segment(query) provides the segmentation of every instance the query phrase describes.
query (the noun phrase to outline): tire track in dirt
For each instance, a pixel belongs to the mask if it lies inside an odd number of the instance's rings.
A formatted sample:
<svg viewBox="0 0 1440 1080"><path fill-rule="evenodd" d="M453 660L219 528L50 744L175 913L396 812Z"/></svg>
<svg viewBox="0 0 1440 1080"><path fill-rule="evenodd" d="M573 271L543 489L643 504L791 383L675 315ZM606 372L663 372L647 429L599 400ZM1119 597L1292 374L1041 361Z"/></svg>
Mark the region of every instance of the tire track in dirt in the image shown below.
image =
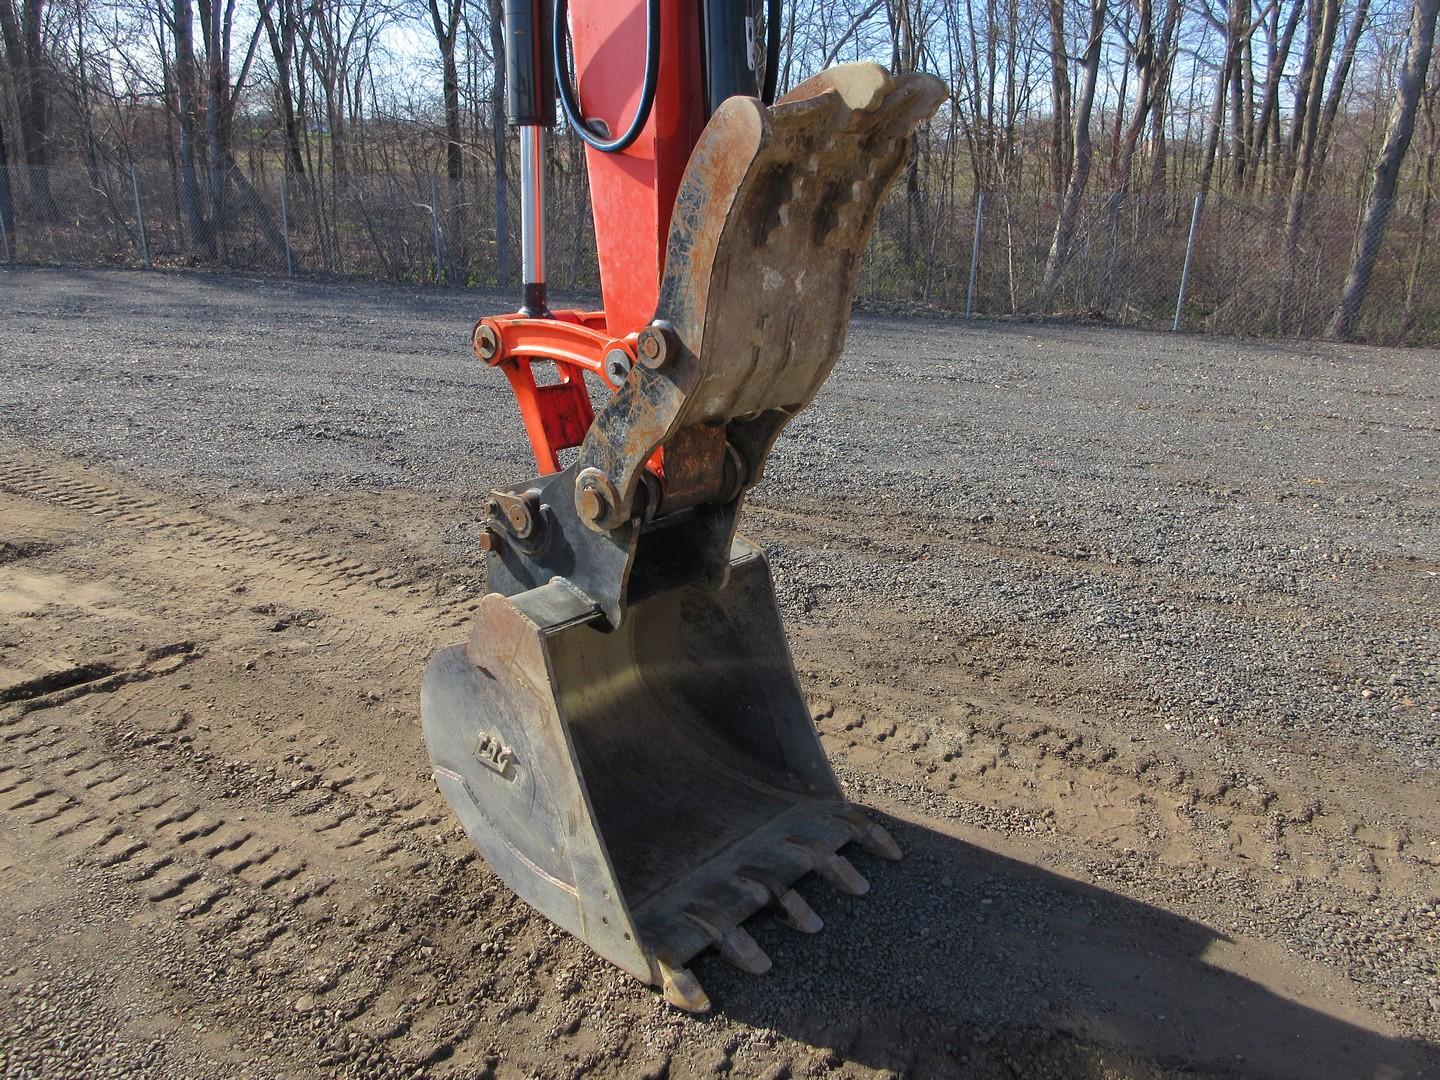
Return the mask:
<svg viewBox="0 0 1440 1080"><path fill-rule="evenodd" d="M611 1058L654 1002L527 911L473 855L429 781L412 712L419 671L434 649L454 636L473 600L443 600L370 563L332 556L265 532L224 522L166 499L71 477L66 471L14 464L0 468L0 490L94 517L132 538L113 566L124 592L147 597L176 628L201 622L200 654L183 675L127 684L9 722L0 738L0 816L115 878L152 921L181 924L198 957L218 948L267 993L258 1009L275 1025L330 1026L321 1063L397 1075L423 1062L436 1071L478 1071L507 1053L510 1063ZM999 827L1060 831L1113 848L1136 844L1173 863L1270 857L1276 814L1303 816L1280 792L1233 792L1218 778L1180 777L1165 762L1143 762L1057 722L1017 716L1002 701L970 700L942 718L924 687L901 685L879 698L835 687L815 711L827 747L843 769L892 777L949 799L996 806ZM623 1002L631 1020L598 1037L567 1016L581 990ZM256 611L283 601L318 613L284 628L286 648L270 647ZM1380 885L1404 894L1422 881L1412 854L1382 861ZM817 647L801 660L810 682L841 666ZM1227 821L1219 833L1189 823L1176 803ZM229 722L203 711L206 704L247 709ZM211 601L239 584L243 599L221 611ZM1322 850L1369 845L1326 832ZM1215 834L1232 838L1224 851L1205 848ZM958 684L947 688L955 702L968 700ZM531 1059L526 1044L550 1050Z"/></svg>
<svg viewBox="0 0 1440 1080"><path fill-rule="evenodd" d="M856 680L837 680L832 673L854 668L854 657L844 655L824 636L802 628L796 639L797 663L808 684L817 687L817 720L828 751L856 767L919 783L929 790L982 805L1028 811L1031 829L1063 831L1126 853L1144 850L1175 866L1218 864L1238 859L1279 867L1276 872L1313 881L1339 880L1360 898L1408 901L1440 893L1440 833L1372 824L1300 789L1289 788L1276 777L1239 779L1207 770L1203 761L1154 751L1136 755L1077 728L1075 717L1027 701L1029 689L999 680L989 692L965 665L937 662L917 668L877 655L866 656L868 692L854 693ZM905 564L964 551L1044 566L1064 565L1070 573L1147 577L1145 571L1108 564L1089 553L1074 555L999 542L990 537L943 535L895 513L882 536L866 535L863 542ZM759 505L750 510L777 534L800 545L853 546L856 515L839 515L814 506L795 510ZM1290 601L1256 593L1243 606L1250 615L1285 620L1297 618ZM1204 587L1192 581L1186 588L1202 594ZM1192 595L1188 607L1206 606Z"/></svg>
<svg viewBox="0 0 1440 1080"><path fill-rule="evenodd" d="M406 722L416 769L391 777L371 723L315 725L306 719L241 733L194 721L197 695L225 696L228 663L218 655L201 658L184 679L123 686L85 699L84 724L113 745L101 745L61 724L21 723L16 711L0 744L0 817L116 877L144 905L149 920L178 920L196 943L220 944L263 985L284 982L307 1016L339 1018L345 1034L328 1056L334 1065L361 1060L371 1074L392 1060L397 1073L452 1057L456 1068L483 1066L490 1049L466 1045L466 1034L494 1008L514 1013L509 1024L518 1030L539 1001L527 972L494 963L514 950L541 962L554 933L496 885L453 826L423 768L417 728ZM325 612L324 644L377 659L372 684L412 696L421 664L459 608L398 591L399 575L301 548L270 536L168 511L165 504L31 469L9 469L0 481L5 489L100 517L123 528L174 539L196 565L224 552L237 556L251 586L290 589ZM273 684L268 700L306 700L307 662L312 656L265 656L263 682ZM119 571L134 594L165 592L146 572L174 562L130 558ZM212 796L217 777L240 778L241 819L218 816ZM257 778L279 789L260 806L246 794ZM122 746L132 767L121 772L108 762ZM34 715L75 722L69 711L45 710ZM172 755L179 739L192 740L187 758ZM165 613L183 621L183 602ZM116 510L126 505L146 507L145 514ZM476 978L476 958L492 971ZM356 942L381 942L369 952Z"/></svg>
<svg viewBox="0 0 1440 1080"><path fill-rule="evenodd" d="M381 773L331 770L316 777L316 785L284 800L283 813L248 804L239 816L220 813L202 775L192 783L156 776L147 761L122 770L94 735L49 722L8 718L0 732L0 820L31 835L37 846L102 870L135 898L140 922L180 924L197 946L219 946L260 987L276 990L300 1012L340 1023L348 1034L343 1060L368 1059L371 1070L389 1060L398 1072L449 1058L482 1015L470 999L470 939L477 934L473 912L482 878L470 872L470 858L438 860L415 834L438 824L418 800L399 795ZM376 881L388 878L422 885L426 895L449 897L446 905L376 895ZM383 939L382 959L360 945L377 936ZM421 909L430 920L423 928L406 908Z"/></svg>
<svg viewBox="0 0 1440 1080"><path fill-rule="evenodd" d="M0 467L0 489L100 516L108 521L146 531L175 530L187 536L230 549L247 552L285 566L297 581L313 587L329 586L342 591L354 584L394 590L413 584L396 571L318 551L271 534L219 521L195 511L178 510L155 498L137 496L126 491L80 480L35 465L13 463Z"/></svg>
<svg viewBox="0 0 1440 1080"><path fill-rule="evenodd" d="M1207 775L1155 755L1135 757L1071 729L1053 717L1002 718L1015 711L1013 703L976 700L969 686L952 686L953 700L971 700L929 726L905 719L930 712L931 689L914 688L877 709L873 698L845 702L840 720L817 716L829 750L855 766L918 782L942 795L965 794L969 801L1032 809L1039 829L1055 828L1123 850L1149 850L1173 865L1202 864L1236 856L1262 864L1284 859L1298 876L1319 880L1341 873L1349 888L1372 899L1384 894L1414 895L1439 886L1431 835L1400 837L1349 819L1331 820L1313 800L1254 784L1236 788L1228 778ZM148 531L176 529L192 540L254 560L251 571L312 600L331 601L329 615L339 624L326 641L338 654L359 653L380 659L379 682L396 681L418 670L445 638L436 628L464 615L475 603L435 603L414 589L396 594L406 583L402 575L356 560L339 558L267 533L214 520L195 510L179 511L161 500L21 463L0 471L0 487ZM836 542L850 535L848 519L760 507L755 512ZM936 539L931 533L901 530L887 540L911 555ZM924 678L932 680L943 673L927 666ZM867 711L880 717L864 726ZM1107 574L1119 569L1091 563ZM962 732L957 740L938 729ZM1336 862L1335 849L1350 849Z"/></svg>

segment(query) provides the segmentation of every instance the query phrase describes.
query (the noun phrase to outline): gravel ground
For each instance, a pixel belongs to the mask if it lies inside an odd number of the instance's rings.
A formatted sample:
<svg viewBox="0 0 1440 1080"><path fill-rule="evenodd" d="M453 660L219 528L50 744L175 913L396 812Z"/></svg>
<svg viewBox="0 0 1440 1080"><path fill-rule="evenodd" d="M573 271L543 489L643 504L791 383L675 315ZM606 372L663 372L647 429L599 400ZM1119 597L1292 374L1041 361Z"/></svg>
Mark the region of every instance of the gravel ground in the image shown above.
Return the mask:
<svg viewBox="0 0 1440 1080"><path fill-rule="evenodd" d="M867 522L851 551L776 553L782 577L831 582L827 603L858 608L898 595L961 637L1008 624L1037 648L1119 658L1136 669L1138 723L1162 718L1197 736L1216 712L1278 741L1304 730L1379 747L1418 770L1440 757L1440 631L1435 590L1440 558L1440 353L1305 343L1263 343L1085 327L859 319L829 386L784 435L756 501L762 507L817 506ZM242 486L289 490L401 487L473 497L532 468L504 381L483 368L466 349L474 317L506 306L505 297L367 286L296 286L225 276L22 270L0 276L9 316L0 332L11 376L0 389L0 424L27 442L117 466L163 486L220 493ZM970 534L1053 557L1052 568L1021 579L938 558L897 582L873 573L864 540L883 538L892 515L912 530ZM1137 569L1162 588L1137 595L1129 580L1063 572L1072 561ZM1256 618L1258 605L1285 610L1286 620ZM1187 587L1183 608L1166 592L1180 581Z"/></svg>
<svg viewBox="0 0 1440 1080"><path fill-rule="evenodd" d="M784 435L741 526L767 546L801 675L837 770L859 797L887 815L911 856L896 866L865 864L875 896L824 901L828 953L816 968L808 942L757 929L783 974L756 983L713 962L700 972L726 1016L697 1034L649 1013L612 1072L763 1071L745 1049L767 1032L795 1072L895 1070L1029 1076L1419 1076L1440 1065L1440 812L1434 793L1440 750L1440 354L1307 343L1263 343L1079 326L859 318L830 384ZM282 283L223 276L20 269L0 272L1 446L101 467L185 506L401 570L412 580L470 595L479 587L473 546L481 494L532 469L507 386L467 353L472 320L509 302L477 293ZM13 1063L37 1039L34 1019L8 1023ZM104 977L90 974L63 998L84 1014ZM144 1041L124 1061L152 1068L160 1051ZM27 1002L54 977L41 971L24 987Z"/></svg>

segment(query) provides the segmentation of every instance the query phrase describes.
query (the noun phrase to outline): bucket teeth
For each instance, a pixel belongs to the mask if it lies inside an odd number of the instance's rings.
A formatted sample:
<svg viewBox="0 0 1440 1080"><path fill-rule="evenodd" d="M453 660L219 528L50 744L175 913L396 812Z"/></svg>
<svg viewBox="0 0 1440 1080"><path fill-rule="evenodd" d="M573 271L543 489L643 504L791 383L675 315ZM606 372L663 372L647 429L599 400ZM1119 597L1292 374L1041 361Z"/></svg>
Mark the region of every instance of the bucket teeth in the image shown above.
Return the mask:
<svg viewBox="0 0 1440 1080"><path fill-rule="evenodd" d="M855 841L859 843L867 854L891 861L899 861L903 856L901 849L888 832L881 826L872 822L862 811L850 809L833 816L848 827Z"/></svg>
<svg viewBox="0 0 1440 1080"><path fill-rule="evenodd" d="M747 931L738 926L733 928L723 936L718 946L718 950L722 958L732 965L752 975L763 975L771 969L772 963L770 958Z"/></svg>
<svg viewBox="0 0 1440 1080"><path fill-rule="evenodd" d="M892 861L898 861L903 857L902 852L897 843L883 827L877 824L870 824L859 840L863 850L870 855Z"/></svg>
<svg viewBox="0 0 1440 1080"><path fill-rule="evenodd" d="M775 901L779 914L780 921L785 925L800 932L810 934L818 933L824 926L823 920L793 888L782 893Z"/></svg>
<svg viewBox="0 0 1440 1080"><path fill-rule="evenodd" d="M817 873L830 885L840 891L853 896L863 895L869 891L869 883L846 858L837 854L833 854L816 868Z"/></svg>
<svg viewBox="0 0 1440 1080"><path fill-rule="evenodd" d="M688 968L674 968L660 961L663 994L667 1002L673 1006L692 1013L707 1013L711 1007L710 999Z"/></svg>
<svg viewBox="0 0 1440 1080"><path fill-rule="evenodd" d="M819 932L824 925L821 919L795 890L782 883L772 874L760 868L747 865L737 876L737 880L756 895L763 894L765 902L774 909L780 922L790 928L800 932L811 934Z"/></svg>
<svg viewBox="0 0 1440 1080"><path fill-rule="evenodd" d="M712 943L727 962L745 972L756 975L764 974L770 970L772 961L750 934L738 925L725 926L723 916L704 908L692 907L686 911L685 917L709 937Z"/></svg>
<svg viewBox="0 0 1440 1080"><path fill-rule="evenodd" d="M855 896L863 895L869 891L869 883L846 858L830 851L823 845L798 839L792 839L787 842L798 851L802 852L810 862L812 870L833 887L844 894Z"/></svg>

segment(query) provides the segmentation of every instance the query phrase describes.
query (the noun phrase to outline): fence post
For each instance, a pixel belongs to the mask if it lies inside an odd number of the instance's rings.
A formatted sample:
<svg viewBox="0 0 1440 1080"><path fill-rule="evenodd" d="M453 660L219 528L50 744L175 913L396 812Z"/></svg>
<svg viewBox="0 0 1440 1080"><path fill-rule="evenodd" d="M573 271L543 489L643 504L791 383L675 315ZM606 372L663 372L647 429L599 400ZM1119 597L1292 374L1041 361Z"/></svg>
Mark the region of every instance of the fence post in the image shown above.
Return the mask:
<svg viewBox="0 0 1440 1080"><path fill-rule="evenodd" d="M1198 223L1204 199L1204 192L1197 192L1194 204L1178 293L1172 331L1179 331L1181 324L1182 312L1187 290Z"/></svg>
<svg viewBox="0 0 1440 1080"><path fill-rule="evenodd" d="M982 230L984 193L977 192L976 211L972 242L972 250L967 287L965 318L970 319L973 313L973 306Z"/></svg>
<svg viewBox="0 0 1440 1080"><path fill-rule="evenodd" d="M438 215L438 187L437 178L432 174L431 181L432 196L431 204L435 254L435 281L437 285L441 283L442 249L441 233Z"/></svg>
<svg viewBox="0 0 1440 1080"><path fill-rule="evenodd" d="M132 185L132 189L142 250L143 265L147 269L151 269L151 261L148 243L148 236L143 216L143 212L138 185L138 179L135 167L132 163L130 170Z"/></svg>
<svg viewBox="0 0 1440 1080"><path fill-rule="evenodd" d="M5 217L4 208L0 206L0 245L3 245L4 260L12 265L15 261L15 257L11 245L9 233L5 224Z"/></svg>
<svg viewBox="0 0 1440 1080"><path fill-rule="evenodd" d="M293 259L288 227L288 212L286 174L282 171L280 178L280 205L282 220L282 233L285 250L287 277L293 277Z"/></svg>

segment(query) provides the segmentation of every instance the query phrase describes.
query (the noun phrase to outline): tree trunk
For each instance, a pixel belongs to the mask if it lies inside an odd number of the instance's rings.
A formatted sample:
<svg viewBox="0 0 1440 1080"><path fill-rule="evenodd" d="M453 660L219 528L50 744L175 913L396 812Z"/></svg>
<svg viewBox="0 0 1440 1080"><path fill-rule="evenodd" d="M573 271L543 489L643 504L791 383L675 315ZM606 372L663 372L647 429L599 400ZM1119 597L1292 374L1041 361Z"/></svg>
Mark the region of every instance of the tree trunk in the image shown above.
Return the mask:
<svg viewBox="0 0 1440 1080"><path fill-rule="evenodd" d="M1071 106L1071 88L1068 70L1068 51L1065 33L1063 0L1049 0L1052 98L1051 137L1051 185L1054 192L1059 195L1064 189L1067 177L1072 172L1070 130Z"/></svg>
<svg viewBox="0 0 1440 1080"><path fill-rule="evenodd" d="M1359 0L1343 45L1339 61L1323 109L1317 140L1317 163L1322 164L1329 147L1331 135L1343 93L1367 19L1370 0Z"/></svg>
<svg viewBox="0 0 1440 1080"><path fill-rule="evenodd" d="M458 71L455 58L455 45L460 18L460 0L448 0L447 7L449 20L448 25L443 17L437 0L427 0L433 30L442 61L442 76L446 137L446 154L447 176L454 186L463 178L462 142ZM503 66L503 52L496 60L497 70Z"/></svg>
<svg viewBox="0 0 1440 1080"><path fill-rule="evenodd" d="M3 225L13 257L14 247L15 219L13 209L13 201L10 183L8 148L4 137L3 118L3 110L0 110L0 225Z"/></svg>
<svg viewBox="0 0 1440 1080"><path fill-rule="evenodd" d="M278 26L267 5L261 5L262 17L276 67L277 97L281 112L287 171L300 177L305 174L294 96L291 88L292 66L295 50L294 22L289 2L281 4Z"/></svg>
<svg viewBox="0 0 1440 1080"><path fill-rule="evenodd" d="M1229 96L1230 100L1230 141L1231 185L1234 190L1241 190L1245 181L1247 157L1245 99L1242 73L1244 50L1244 43L1237 43L1235 60L1230 66Z"/></svg>
<svg viewBox="0 0 1440 1080"><path fill-rule="evenodd" d="M1307 44L1307 60L1309 67L1309 82L1304 94L1303 111L1298 112L1292 137L1295 147L1294 163L1285 235L1287 258L1294 254L1305 210L1315 159L1323 94L1336 32L1339 12L1338 0L1317 0L1319 23L1312 27L1311 39Z"/></svg>
<svg viewBox="0 0 1440 1080"><path fill-rule="evenodd" d="M1121 211L1131 186L1134 160L1140 139L1163 82L1163 75L1168 62L1168 50L1175 31L1180 9L1179 0L1168 0L1158 46L1154 34L1152 0L1137 0L1139 26L1133 51L1137 80L1134 107L1120 143L1119 156L1111 175L1111 193L1108 199L1106 216L1110 246L1100 303L1102 307L1109 307L1114 289L1114 277Z"/></svg>
<svg viewBox="0 0 1440 1080"><path fill-rule="evenodd" d="M1225 26L1225 48L1221 64L1217 74L1211 112L1208 123L1197 189L1202 199L1209 194L1215 167L1218 158L1228 94L1232 87L1239 89L1238 71L1244 40L1249 31L1249 0L1228 0L1229 4ZM1236 100L1229 102L1232 112L1239 113L1241 102Z"/></svg>
<svg viewBox="0 0 1440 1080"><path fill-rule="evenodd" d="M1353 261L1329 329L1330 336L1343 339L1351 335L1365 296L1392 208L1401 167L1413 134L1418 104L1426 81L1432 53L1439 0L1414 0L1407 56L1400 75L1398 93L1385 142L1375 166L1369 201L1362 223Z"/></svg>
<svg viewBox="0 0 1440 1080"><path fill-rule="evenodd" d="M198 0L206 33L207 75L207 89L205 106L207 163L208 164L211 226L217 240L225 231L224 191L226 147L222 132L222 112L227 81L224 72L221 42L221 23L223 6L228 0Z"/></svg>
<svg viewBox="0 0 1440 1080"><path fill-rule="evenodd" d="M42 29L45 19L45 0L23 0L18 18L13 0L0 0L0 37L3 41L14 81L21 150L26 167L27 180L35 215L47 219L53 217L56 211L50 188L48 167L49 121L49 72L42 41Z"/></svg>
<svg viewBox="0 0 1440 1080"><path fill-rule="evenodd" d="M176 51L175 75L177 92L177 107L180 132L179 165L183 202L192 246L199 245L209 254L214 254L214 239L204 216L195 166L193 82L194 75L193 14L190 0L174 0L175 45Z"/></svg>
<svg viewBox="0 0 1440 1080"><path fill-rule="evenodd" d="M1271 173L1279 155L1278 118L1278 101L1283 71L1289 57L1300 16L1304 10L1304 0L1295 0L1290 15L1277 39L1276 34L1279 24L1279 7L1274 10L1269 30L1266 76L1261 98L1260 113L1256 125L1259 141L1255 155L1256 163L1266 162ZM1253 187L1258 168L1251 170L1250 179Z"/></svg>
<svg viewBox="0 0 1440 1080"><path fill-rule="evenodd" d="M1075 109L1074 142L1071 172L1062 203L1037 300L1037 305L1042 311L1051 308L1060 277L1070 257L1070 251L1081 203L1087 184L1093 152L1090 125L1099 71L1107 0L1091 0L1091 23L1083 65L1083 74L1079 98Z"/></svg>

